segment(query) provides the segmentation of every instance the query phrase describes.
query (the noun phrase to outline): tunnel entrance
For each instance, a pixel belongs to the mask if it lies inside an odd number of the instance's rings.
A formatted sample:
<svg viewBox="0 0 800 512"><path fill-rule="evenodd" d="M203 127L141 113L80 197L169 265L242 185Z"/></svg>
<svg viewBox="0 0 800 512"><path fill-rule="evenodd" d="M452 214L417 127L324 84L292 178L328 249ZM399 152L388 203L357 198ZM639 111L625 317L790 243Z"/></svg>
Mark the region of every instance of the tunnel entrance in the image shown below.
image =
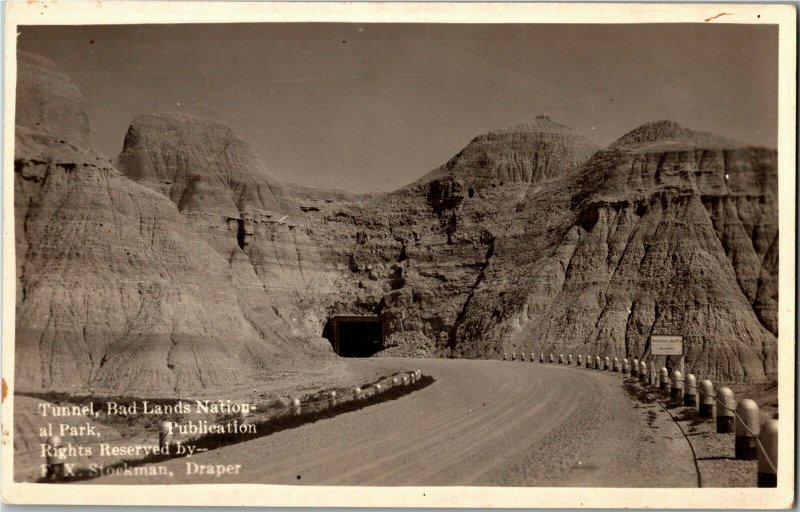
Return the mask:
<svg viewBox="0 0 800 512"><path fill-rule="evenodd" d="M336 353L343 357L369 357L383 349L383 327L381 318L377 316L335 316L329 318L322 335L330 341Z"/></svg>

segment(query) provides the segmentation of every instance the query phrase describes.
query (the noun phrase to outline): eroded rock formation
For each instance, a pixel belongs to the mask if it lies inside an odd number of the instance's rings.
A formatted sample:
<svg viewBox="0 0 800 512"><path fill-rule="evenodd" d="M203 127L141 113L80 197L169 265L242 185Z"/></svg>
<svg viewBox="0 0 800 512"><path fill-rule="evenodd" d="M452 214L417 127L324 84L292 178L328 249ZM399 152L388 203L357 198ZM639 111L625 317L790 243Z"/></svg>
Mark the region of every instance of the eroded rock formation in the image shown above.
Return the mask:
<svg viewBox="0 0 800 512"><path fill-rule="evenodd" d="M14 175L17 286L16 299L16 389L54 389L60 391L91 389L167 396L202 389L241 384L295 360L308 359L309 343L291 334L290 326L265 311L262 322L271 326L263 330L246 319L229 262L191 231L173 203L163 196L126 178L92 147L80 94L66 77L45 60L20 53Z"/></svg>
<svg viewBox="0 0 800 512"><path fill-rule="evenodd" d="M642 356L652 333L684 334L688 341L687 367L715 379L759 381L775 373L777 322L777 183L775 150L749 147L667 122L645 124L603 150L543 115L526 125L478 136L446 164L398 191L373 195L311 189L279 181L267 172L251 145L221 123L181 114L142 115L132 122L121 153L113 166L93 148L79 92L54 65L33 56L20 56L15 175L17 274L17 387L114 390L170 394L235 385L295 365L308 366L332 353L321 335L330 315L381 314L388 354L493 358L504 351L597 353Z"/></svg>
<svg viewBox="0 0 800 512"><path fill-rule="evenodd" d="M646 125L622 137L608 149L600 151L568 177L527 196L523 213L515 221L514 234L499 241L495 260L459 331L457 350L472 358L504 350L544 352L609 353L638 356L646 353L650 334L681 334L686 337L688 369L722 380L763 380L776 372L775 291L777 276L769 247L777 245L776 152L744 146L663 122Z"/></svg>

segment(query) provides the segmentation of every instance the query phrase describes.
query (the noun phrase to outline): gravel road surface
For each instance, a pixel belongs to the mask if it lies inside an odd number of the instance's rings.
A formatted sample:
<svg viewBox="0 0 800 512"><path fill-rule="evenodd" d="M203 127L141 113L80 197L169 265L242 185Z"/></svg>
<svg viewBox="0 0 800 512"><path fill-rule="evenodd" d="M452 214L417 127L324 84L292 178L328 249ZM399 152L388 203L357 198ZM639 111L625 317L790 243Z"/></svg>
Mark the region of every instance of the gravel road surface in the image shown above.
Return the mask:
<svg viewBox="0 0 800 512"><path fill-rule="evenodd" d="M434 486L443 485L665 487L696 487L697 475L690 448L677 426L665 415L625 394L621 374L553 364L502 361L386 358L387 368L408 367L436 377L435 384L399 399L246 442L186 458L160 463L171 471L172 477L109 476L86 482L91 484L196 483L249 483L331 485ZM240 464L238 474L208 475L186 474L189 463L201 465Z"/></svg>

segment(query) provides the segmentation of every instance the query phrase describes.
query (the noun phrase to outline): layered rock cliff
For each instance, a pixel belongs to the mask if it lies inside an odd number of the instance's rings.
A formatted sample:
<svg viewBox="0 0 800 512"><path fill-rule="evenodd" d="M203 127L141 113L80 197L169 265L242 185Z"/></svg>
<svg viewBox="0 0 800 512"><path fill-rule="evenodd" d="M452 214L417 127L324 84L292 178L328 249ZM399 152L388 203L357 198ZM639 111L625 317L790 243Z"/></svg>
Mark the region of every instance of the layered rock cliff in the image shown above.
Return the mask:
<svg viewBox="0 0 800 512"><path fill-rule="evenodd" d="M565 352L595 355L606 353L639 357L648 353L650 334L684 334L687 344L687 369L721 380L765 380L776 372L775 289L777 278L774 259L777 242L777 171L775 151L747 147L703 133L695 133L667 121L640 126L563 179L530 194L510 236L498 241L495 258L460 327L456 350L467 357L483 356L501 351Z"/></svg>
<svg viewBox="0 0 800 512"><path fill-rule="evenodd" d="M253 147L222 123L181 114L144 115L133 120L114 165L94 150L79 91L50 63L34 56L20 55L15 156L15 204L17 272L17 387L21 388L122 390L167 395L241 384L299 365L308 367L331 351L321 338L330 315L374 314L383 317L386 353L462 357L495 357L505 351L596 353L637 356L647 353L650 334L685 334L688 343L687 368L719 380L763 380L774 376L776 359L778 234L776 151L741 144L664 121L644 125L603 149L542 115L529 124L478 136L448 162L401 190L373 195L311 189L276 180L259 160Z"/></svg>
<svg viewBox="0 0 800 512"><path fill-rule="evenodd" d="M503 236L528 190L564 175L575 165L585 162L596 149L594 143L541 115L533 123L476 137L457 155L444 165L402 189L372 197L362 197L356 202L331 202L309 215L316 242L331 263L347 259L351 280L357 280L357 288L351 296L370 298L365 304L384 318L389 353L410 354L449 355L457 340L457 326L462 322L474 289L481 283L485 269L493 257L496 238ZM336 308L347 310L348 303L340 301Z"/></svg>
<svg viewBox="0 0 800 512"><path fill-rule="evenodd" d="M123 149L117 160L120 170L131 179L160 193L171 200L199 238L203 239L223 257L233 277L232 282L246 318L262 332L268 332L276 316L290 326L294 334L320 338L327 317L324 305L331 302L330 293L343 294L348 287L341 277L348 265L346 260L325 261L318 242L311 240L314 232L292 191L302 194L301 188L280 182L268 172L251 145L226 126L218 122L184 114L143 115L135 119L127 132Z"/></svg>
<svg viewBox="0 0 800 512"><path fill-rule="evenodd" d="M380 314L384 319L388 346L395 337L414 340L428 355L449 351L458 318L491 253L497 228L514 210L530 186L537 186L588 158L595 148L590 142L542 116L535 123L478 137L450 162L402 190L374 197L299 187L276 180L259 161L251 145L217 122L184 115L165 114L139 117L131 125L117 164L128 177L169 197L200 236L229 261L234 275L248 276L241 281L251 286L256 275L263 289L247 296L246 303L269 302L276 313L296 323L299 330L313 336L322 335L327 317L338 314ZM245 312L252 322L259 323L259 311ZM202 183L203 195L192 191Z"/></svg>
<svg viewBox="0 0 800 512"><path fill-rule="evenodd" d="M260 330L241 311L248 306L234 290L234 278L227 261L191 231L173 203L161 195L126 178L93 148L80 94L65 75L44 59L19 53L14 179L17 282L16 303L16 389L35 389L120 391L164 396L243 383L286 365L288 361L308 359L308 342L292 336L289 326L274 317L262 316L272 328Z"/></svg>

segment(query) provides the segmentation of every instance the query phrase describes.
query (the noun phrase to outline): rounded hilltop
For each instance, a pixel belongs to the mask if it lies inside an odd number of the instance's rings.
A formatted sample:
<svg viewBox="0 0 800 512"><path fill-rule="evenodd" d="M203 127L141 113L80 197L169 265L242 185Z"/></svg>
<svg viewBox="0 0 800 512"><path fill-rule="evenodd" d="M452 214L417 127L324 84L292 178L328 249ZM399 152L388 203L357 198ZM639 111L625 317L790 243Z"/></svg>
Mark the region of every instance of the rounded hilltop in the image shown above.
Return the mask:
<svg viewBox="0 0 800 512"><path fill-rule="evenodd" d="M222 122L184 113L167 112L138 115L131 123L124 140L123 148L117 159L118 168L128 177L169 197L177 204L180 211L219 215L238 219L245 211L249 214L288 213L297 208L283 188L267 170L251 144L237 135L233 129Z"/></svg>
<svg viewBox="0 0 800 512"><path fill-rule="evenodd" d="M162 125L174 129L178 127L191 130L214 130L234 136L234 131L227 125L220 121L182 112L162 112L160 113L150 113L137 115L131 122L131 127L147 126L149 127Z"/></svg>
<svg viewBox="0 0 800 512"><path fill-rule="evenodd" d="M660 150L669 145L678 146L689 146L707 148L734 148L743 147L739 142L710 132L705 132L688 129L671 120L659 120L644 124L627 133L612 143L610 147L614 149L631 148L653 150Z"/></svg>
<svg viewBox="0 0 800 512"><path fill-rule="evenodd" d="M163 113L152 113L137 115L131 122L125 136L123 147L123 154L144 141L180 141L187 142L191 141L198 144L227 143L240 140L232 129L224 123L219 121L185 113L173 112L165 112Z"/></svg>
<svg viewBox="0 0 800 512"><path fill-rule="evenodd" d="M502 135L502 134L525 133L551 133L570 134L574 133L572 129L564 125L554 122L547 114L538 114L533 120L517 125L497 130L490 131L490 134Z"/></svg>
<svg viewBox="0 0 800 512"><path fill-rule="evenodd" d="M82 94L67 74L49 59L35 54L19 51L17 55L17 93L15 117L15 124L59 140L65 140L85 148L92 146L89 120L84 108L84 100Z"/></svg>
<svg viewBox="0 0 800 512"><path fill-rule="evenodd" d="M587 161L599 148L594 142L572 131L569 127L555 122L548 115L540 114L529 122L485 133L476 137L446 164L425 176L418 183L449 176L455 178L501 183L536 183L562 175Z"/></svg>

